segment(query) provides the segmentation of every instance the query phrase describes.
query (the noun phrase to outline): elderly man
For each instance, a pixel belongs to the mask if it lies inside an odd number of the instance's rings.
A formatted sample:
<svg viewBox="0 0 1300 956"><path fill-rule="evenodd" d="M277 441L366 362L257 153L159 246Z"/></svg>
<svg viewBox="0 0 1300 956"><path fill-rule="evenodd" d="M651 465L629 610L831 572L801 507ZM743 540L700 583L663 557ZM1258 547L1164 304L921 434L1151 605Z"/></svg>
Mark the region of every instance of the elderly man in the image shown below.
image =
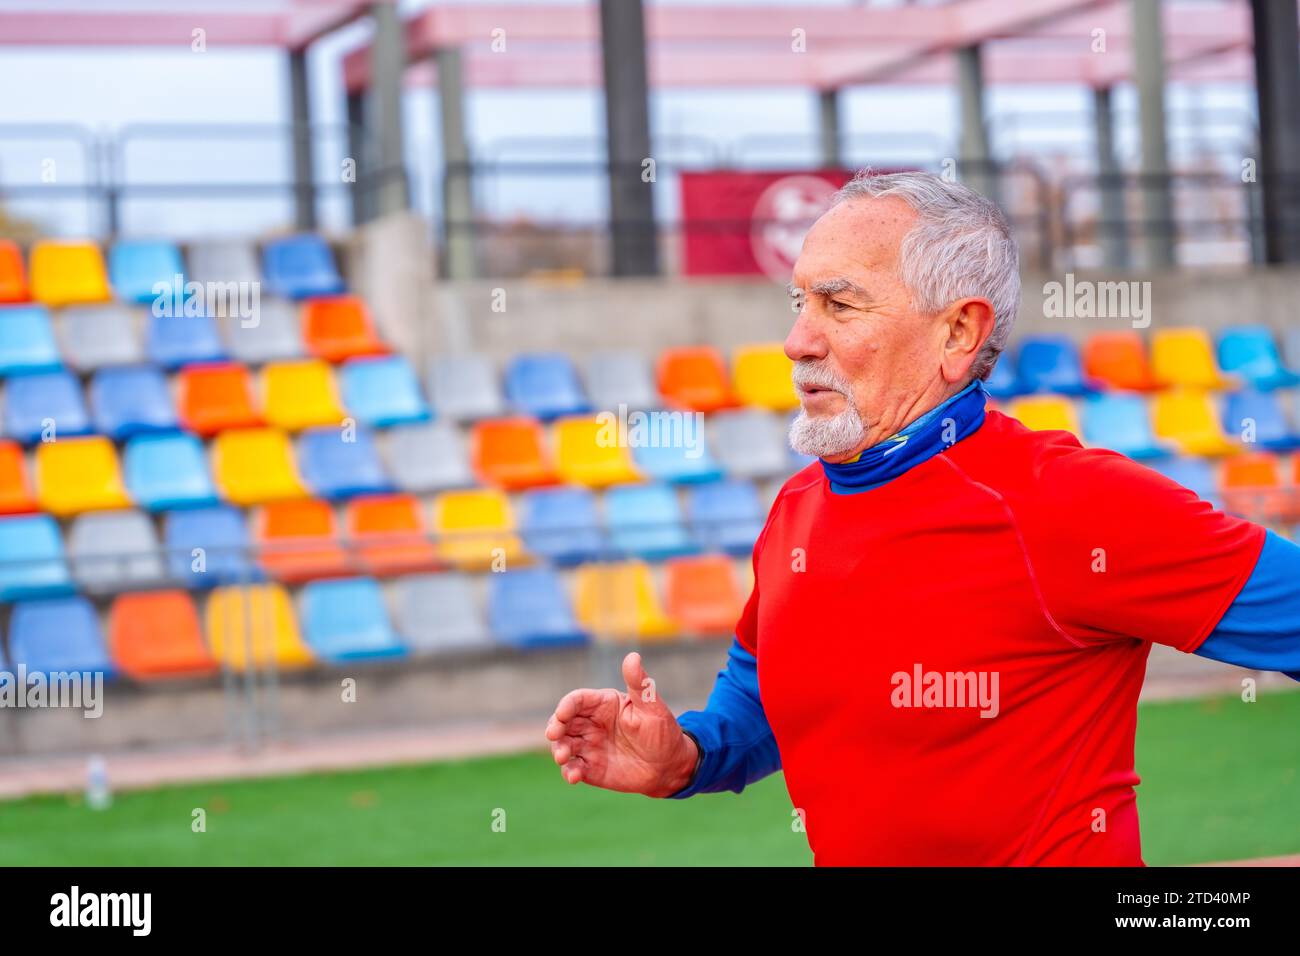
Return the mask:
<svg viewBox="0 0 1300 956"><path fill-rule="evenodd" d="M985 406L984 381L1008 341L1018 301L1017 247L997 205L959 184L918 173L855 177L808 232L790 285L797 316L785 344L802 408L789 433L794 449L820 457L781 488L753 551L755 583L706 709L673 718L633 652L622 664L627 691L578 689L562 698L545 731L565 780L662 798L734 790L781 768L818 865L1141 865L1134 765L1136 706L1152 641L1253 668L1300 672L1300 548L1249 522L1225 515L1174 483L1112 451L1085 449L1067 432L1034 432Z"/></svg>

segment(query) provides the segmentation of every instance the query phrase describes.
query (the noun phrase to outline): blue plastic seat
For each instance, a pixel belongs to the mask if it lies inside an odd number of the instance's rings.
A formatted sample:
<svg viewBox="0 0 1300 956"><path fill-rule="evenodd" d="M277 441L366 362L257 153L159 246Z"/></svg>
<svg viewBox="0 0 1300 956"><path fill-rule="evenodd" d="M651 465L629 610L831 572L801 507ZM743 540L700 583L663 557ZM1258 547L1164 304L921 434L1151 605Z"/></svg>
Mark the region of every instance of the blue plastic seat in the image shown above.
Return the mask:
<svg viewBox="0 0 1300 956"><path fill-rule="evenodd" d="M360 358L347 361L340 368L340 380L344 404L350 414L363 424L375 427L386 427L391 425L427 421L430 416L429 407L422 393L415 371L404 358L393 356L380 358Z"/></svg>
<svg viewBox="0 0 1300 956"><path fill-rule="evenodd" d="M10 601L22 598L58 595L72 592L73 585L58 524L48 513L0 518L0 601Z"/></svg>
<svg viewBox="0 0 1300 956"><path fill-rule="evenodd" d="M588 404L576 371L568 356L558 353L531 353L518 355L506 369L505 385L507 398L519 411L546 421L564 415L580 413L587 410Z"/></svg>
<svg viewBox="0 0 1300 956"><path fill-rule="evenodd" d="M263 251L263 276L270 293L296 300L314 296L334 295L345 291L345 285L338 271L332 251L319 235L305 233L274 240L266 244Z"/></svg>
<svg viewBox="0 0 1300 956"><path fill-rule="evenodd" d="M1018 352L1017 371L1022 388L1028 392L1043 392L1075 396L1087 393L1091 390L1084 374L1081 358L1077 346L1070 340L1062 336L1033 336L1025 338Z"/></svg>
<svg viewBox="0 0 1300 956"><path fill-rule="evenodd" d="M575 619L569 599L562 582L556 572L548 568L537 567L513 570L488 576L488 608L489 626L498 641L522 650L587 643L588 638Z"/></svg>
<svg viewBox="0 0 1300 956"><path fill-rule="evenodd" d="M1113 450L1136 460L1170 455L1171 449L1160 446L1154 434L1146 401L1139 395L1116 393L1103 393L1091 397L1083 402L1082 426L1085 439L1092 445Z"/></svg>
<svg viewBox="0 0 1300 956"><path fill-rule="evenodd" d="M220 505L213 507L171 511L166 516L164 524L164 543L170 575L193 589L256 580L261 576L258 567L248 557L249 539L243 512L237 508Z"/></svg>
<svg viewBox="0 0 1300 956"><path fill-rule="evenodd" d="M60 370L63 363L58 349L48 311L44 305L25 304L0 306L0 377L20 373Z"/></svg>
<svg viewBox="0 0 1300 956"><path fill-rule="evenodd" d="M1026 390L1017 374L1014 358L1009 351L1004 351L998 359L985 383L986 389L993 398L1005 400L1023 394Z"/></svg>
<svg viewBox="0 0 1300 956"><path fill-rule="evenodd" d="M15 376L7 380L4 398L4 431L10 437L25 443L89 434L92 428L79 379L70 372L57 371Z"/></svg>
<svg viewBox="0 0 1300 956"><path fill-rule="evenodd" d="M594 495L589 489L576 487L557 487L528 491L522 497L522 511L521 530L529 552L563 565L596 559L605 550Z"/></svg>
<svg viewBox="0 0 1300 956"><path fill-rule="evenodd" d="M649 430L663 432L655 438L669 439L661 445L637 443L631 451L637 467L651 479L672 482L701 482L714 481L722 476L721 468L710 453L702 424L689 412L677 412L681 425L657 429L652 425ZM691 448L687 447L687 428L691 430L689 438Z"/></svg>
<svg viewBox="0 0 1300 956"><path fill-rule="evenodd" d="M738 479L697 485L689 489L687 499L687 515L692 529L702 548L707 551L718 551L741 556L750 554L764 523L765 515L755 485Z"/></svg>
<svg viewBox="0 0 1300 956"><path fill-rule="evenodd" d="M155 285L162 282L166 287L165 296L172 297L174 285L184 286L183 267L180 251L175 244L167 241L130 240L117 242L110 251L109 260L110 281L115 295L121 301L143 303L153 301L157 296Z"/></svg>
<svg viewBox="0 0 1300 956"><path fill-rule="evenodd" d="M205 315L192 316L156 315L150 313L146 340L146 351L151 361L168 369L173 369L189 364L224 361L226 356L217 325L212 317Z"/></svg>
<svg viewBox="0 0 1300 956"><path fill-rule="evenodd" d="M666 484L623 485L610 488L605 495L605 515L612 546L617 552L652 560L693 553L697 550L682 522L682 514L675 490Z"/></svg>
<svg viewBox="0 0 1300 956"><path fill-rule="evenodd" d="M1196 493L1200 498L1212 504L1217 508L1221 508L1222 504L1218 493L1213 465L1208 459L1179 456L1155 460L1147 463L1147 465L1172 480Z"/></svg>
<svg viewBox="0 0 1300 956"><path fill-rule="evenodd" d="M347 498L357 495L392 491L393 487L383 467L372 433L366 428L356 428L351 436L354 440L344 440L349 434L337 427L308 428L299 438L297 457L301 476L316 496L331 499Z"/></svg>
<svg viewBox="0 0 1300 956"><path fill-rule="evenodd" d="M1267 390L1291 386L1300 383L1300 376L1286 368L1278 351L1272 330L1267 327L1255 325L1251 326L1241 326L1224 331L1218 342L1218 360L1223 372L1238 376L1258 390Z"/></svg>
<svg viewBox="0 0 1300 956"><path fill-rule="evenodd" d="M111 677L113 669L94 607L85 597L72 596L41 600L24 601L15 605L10 625L9 646L12 663L25 665L29 673L36 672L100 673Z"/></svg>
<svg viewBox="0 0 1300 956"><path fill-rule="evenodd" d="M132 499L142 507L154 511L167 509L213 505L217 503L217 495L202 442L192 434L173 433L137 435L127 442L124 454L125 480Z"/></svg>
<svg viewBox="0 0 1300 956"><path fill-rule="evenodd" d="M1224 428L1229 436L1245 443L1247 448L1260 447L1275 451L1287 451L1300 447L1300 438L1290 424L1277 393L1246 390L1227 394L1224 404L1223 421Z"/></svg>
<svg viewBox="0 0 1300 956"><path fill-rule="evenodd" d="M152 365L101 369L93 376L90 387L90 402L96 430L119 442L137 434L172 430L178 427L177 420L166 378L160 370Z"/></svg>
<svg viewBox="0 0 1300 956"><path fill-rule="evenodd" d="M335 662L372 658L388 658L406 655L406 649L391 626L380 587L373 578L348 578L311 582L305 585L300 596L300 616L306 642L316 655L325 660Z"/></svg>

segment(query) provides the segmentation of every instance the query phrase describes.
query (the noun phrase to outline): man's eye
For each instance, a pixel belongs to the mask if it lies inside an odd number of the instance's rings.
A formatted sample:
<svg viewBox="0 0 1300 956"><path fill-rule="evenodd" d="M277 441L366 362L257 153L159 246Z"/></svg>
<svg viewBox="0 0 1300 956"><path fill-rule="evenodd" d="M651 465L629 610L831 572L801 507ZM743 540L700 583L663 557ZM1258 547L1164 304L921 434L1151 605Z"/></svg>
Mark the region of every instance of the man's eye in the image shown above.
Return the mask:
<svg viewBox="0 0 1300 956"><path fill-rule="evenodd" d="M843 310L853 308L850 304L836 300L831 300L831 306L833 310Z"/></svg>

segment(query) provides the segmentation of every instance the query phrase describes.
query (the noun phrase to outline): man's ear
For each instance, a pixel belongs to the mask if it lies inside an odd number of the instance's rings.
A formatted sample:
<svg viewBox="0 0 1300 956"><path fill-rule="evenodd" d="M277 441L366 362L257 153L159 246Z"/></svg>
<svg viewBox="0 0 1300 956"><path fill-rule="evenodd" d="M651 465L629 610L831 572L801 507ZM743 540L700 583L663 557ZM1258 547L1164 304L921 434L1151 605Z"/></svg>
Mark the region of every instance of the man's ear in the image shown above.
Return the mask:
<svg viewBox="0 0 1300 956"><path fill-rule="evenodd" d="M954 384L964 381L969 377L969 371L984 344L995 328L995 315L991 303L982 298L966 298L954 302L945 313L944 319L948 332L941 358L941 371L946 382Z"/></svg>

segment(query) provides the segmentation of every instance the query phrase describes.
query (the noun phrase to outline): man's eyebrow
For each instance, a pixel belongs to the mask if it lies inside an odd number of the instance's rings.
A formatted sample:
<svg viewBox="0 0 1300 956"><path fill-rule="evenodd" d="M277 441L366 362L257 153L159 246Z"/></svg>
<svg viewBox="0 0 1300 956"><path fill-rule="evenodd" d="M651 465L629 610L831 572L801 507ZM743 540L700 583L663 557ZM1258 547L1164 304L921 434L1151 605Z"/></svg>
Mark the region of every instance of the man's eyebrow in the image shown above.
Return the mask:
<svg viewBox="0 0 1300 956"><path fill-rule="evenodd" d="M807 291L808 294L815 294L827 296L833 296L847 292L856 297L864 299L871 299L870 295L861 286L847 278L839 277L831 279L822 280L811 285ZM795 294L793 285L790 285L791 295Z"/></svg>

